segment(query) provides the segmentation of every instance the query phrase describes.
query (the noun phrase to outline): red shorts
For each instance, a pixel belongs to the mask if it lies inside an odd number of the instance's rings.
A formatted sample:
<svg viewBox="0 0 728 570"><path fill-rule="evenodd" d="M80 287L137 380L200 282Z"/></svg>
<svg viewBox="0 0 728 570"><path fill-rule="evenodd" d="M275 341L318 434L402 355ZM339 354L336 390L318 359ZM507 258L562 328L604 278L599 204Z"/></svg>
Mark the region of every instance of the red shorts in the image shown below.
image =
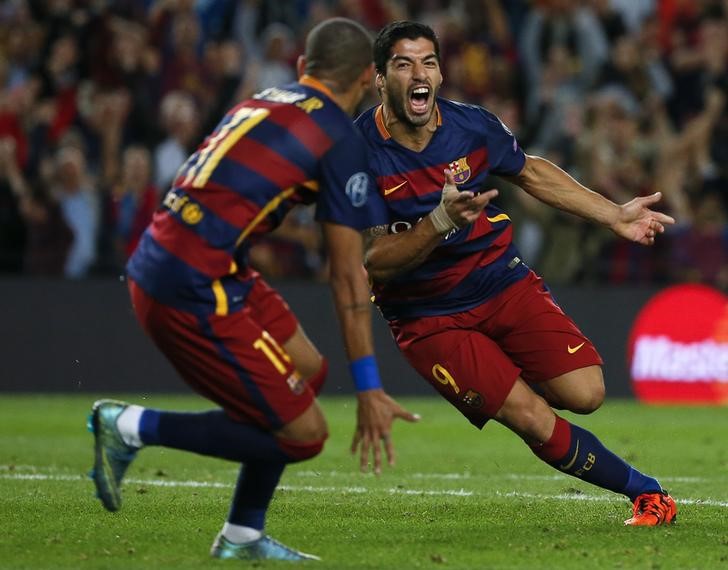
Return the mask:
<svg viewBox="0 0 728 570"><path fill-rule="evenodd" d="M602 360L593 345L554 301L541 279L532 272L528 276L478 307L461 313L392 322L391 327L397 343L407 360L433 387L475 425L480 428L499 411L519 375L529 383L542 382L583 367L602 364Z"/></svg>
<svg viewBox="0 0 728 570"><path fill-rule="evenodd" d="M201 316L172 308L156 301L146 294L133 280L129 281L130 294L136 314L144 329L182 377L195 391L219 405L234 419L275 431L300 415L312 404L314 397L312 390L300 379L282 345L295 334L298 322L285 301L258 276L243 309L225 316Z"/></svg>

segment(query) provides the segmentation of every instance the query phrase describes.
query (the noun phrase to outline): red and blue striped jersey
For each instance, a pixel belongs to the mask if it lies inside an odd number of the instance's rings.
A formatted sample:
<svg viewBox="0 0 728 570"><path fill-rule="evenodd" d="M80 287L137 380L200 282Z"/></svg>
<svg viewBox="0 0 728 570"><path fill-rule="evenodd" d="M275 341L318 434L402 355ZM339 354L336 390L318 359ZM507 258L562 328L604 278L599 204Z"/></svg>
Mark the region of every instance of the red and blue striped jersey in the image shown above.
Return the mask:
<svg viewBox="0 0 728 570"><path fill-rule="evenodd" d="M289 210L298 204L316 204L316 219L359 229L386 222L386 208L374 188L374 182L367 168L365 144L348 115L332 100L326 87L311 77L303 77L299 82L279 88L268 89L231 109L181 168L127 266L128 275L157 301L194 313L223 315L241 308L252 283L247 261L249 247L256 237L275 229Z"/></svg>
<svg viewBox="0 0 728 570"><path fill-rule="evenodd" d="M484 186L488 174L513 175L520 173L525 163L525 156L513 135L496 116L481 107L437 98L437 128L428 145L420 153L404 147L391 137L384 124L381 106L366 111L355 122L367 141L370 167L389 211L388 233L395 233L409 229L439 205L444 179L443 169L450 168L460 189L478 192L489 189ZM373 284L374 300L388 320L447 314L464 311L476 306L527 275L528 271L512 241L512 225L509 216L491 202L476 222L462 229L450 232L421 265L383 284Z"/></svg>

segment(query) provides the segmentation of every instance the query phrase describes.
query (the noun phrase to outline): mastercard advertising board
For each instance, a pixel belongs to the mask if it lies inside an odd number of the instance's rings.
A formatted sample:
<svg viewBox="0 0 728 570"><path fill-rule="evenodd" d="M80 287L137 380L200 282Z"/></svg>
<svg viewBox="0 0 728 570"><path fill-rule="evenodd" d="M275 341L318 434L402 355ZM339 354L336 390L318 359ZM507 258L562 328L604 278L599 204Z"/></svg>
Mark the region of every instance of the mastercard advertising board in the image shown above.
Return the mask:
<svg viewBox="0 0 728 570"><path fill-rule="evenodd" d="M728 404L728 297L713 288L701 285L677 285L664 290L653 297L639 313L632 328L628 343L628 364L631 372L632 386L637 398L645 403L682 404Z"/></svg>

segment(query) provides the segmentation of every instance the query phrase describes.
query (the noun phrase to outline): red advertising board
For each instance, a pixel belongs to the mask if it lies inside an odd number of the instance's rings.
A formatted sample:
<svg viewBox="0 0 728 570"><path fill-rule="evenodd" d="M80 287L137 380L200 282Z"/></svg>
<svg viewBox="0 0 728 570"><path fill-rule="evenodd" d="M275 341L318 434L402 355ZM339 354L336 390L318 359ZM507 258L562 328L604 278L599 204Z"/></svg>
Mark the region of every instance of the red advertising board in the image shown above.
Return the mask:
<svg viewBox="0 0 728 570"><path fill-rule="evenodd" d="M701 285L677 285L656 294L639 313L631 330L628 345L628 363L631 373L633 390L640 401L655 403L728 404L728 297L713 288Z"/></svg>

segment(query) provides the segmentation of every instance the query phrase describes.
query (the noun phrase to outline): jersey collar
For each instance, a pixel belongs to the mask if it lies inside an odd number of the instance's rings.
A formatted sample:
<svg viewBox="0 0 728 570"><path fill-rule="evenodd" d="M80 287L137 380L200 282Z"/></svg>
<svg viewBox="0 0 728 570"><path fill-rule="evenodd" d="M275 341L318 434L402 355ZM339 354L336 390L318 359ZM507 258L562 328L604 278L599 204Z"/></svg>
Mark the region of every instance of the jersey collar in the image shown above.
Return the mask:
<svg viewBox="0 0 728 570"><path fill-rule="evenodd" d="M383 104L380 104L375 111L374 117L376 126L380 134L385 141L391 138L391 135L387 129L384 122L383 111ZM442 125L442 116L439 109L439 106L436 102L435 106L436 120L436 126L439 127Z"/></svg>
<svg viewBox="0 0 728 570"><path fill-rule="evenodd" d="M310 87L322 92L331 99L334 100L334 96L331 90L320 81L310 75L304 74L298 80L299 84Z"/></svg>

